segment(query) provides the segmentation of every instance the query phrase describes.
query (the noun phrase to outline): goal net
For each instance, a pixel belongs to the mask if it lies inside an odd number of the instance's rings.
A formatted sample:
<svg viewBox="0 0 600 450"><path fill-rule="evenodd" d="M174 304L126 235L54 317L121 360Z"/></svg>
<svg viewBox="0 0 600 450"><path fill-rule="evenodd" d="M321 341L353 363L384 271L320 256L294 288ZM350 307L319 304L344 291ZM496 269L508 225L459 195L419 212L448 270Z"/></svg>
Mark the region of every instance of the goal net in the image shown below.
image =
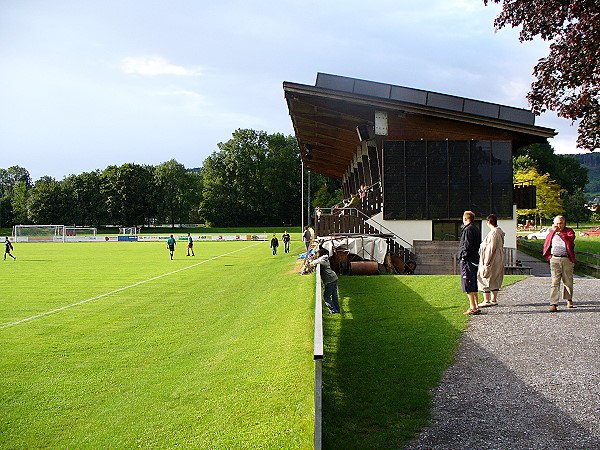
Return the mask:
<svg viewBox="0 0 600 450"><path fill-rule="evenodd" d="M120 227L119 230L120 234L125 235L136 235L140 233L141 229L140 227Z"/></svg>
<svg viewBox="0 0 600 450"><path fill-rule="evenodd" d="M97 228L93 227L65 227L65 236L69 237L74 236L96 236L97 232Z"/></svg>
<svg viewBox="0 0 600 450"><path fill-rule="evenodd" d="M13 236L15 242L65 242L65 225L15 225L13 228Z"/></svg>

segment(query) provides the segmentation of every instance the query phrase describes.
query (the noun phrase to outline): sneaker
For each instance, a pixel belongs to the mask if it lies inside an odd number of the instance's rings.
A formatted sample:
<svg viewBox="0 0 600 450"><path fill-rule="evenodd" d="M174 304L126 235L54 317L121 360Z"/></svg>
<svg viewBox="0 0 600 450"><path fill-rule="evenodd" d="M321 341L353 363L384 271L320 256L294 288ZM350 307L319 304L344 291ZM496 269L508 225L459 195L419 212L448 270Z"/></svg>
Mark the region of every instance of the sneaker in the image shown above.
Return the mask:
<svg viewBox="0 0 600 450"><path fill-rule="evenodd" d="M557 306L555 305L551 305L549 309L549 312L556 312L557 310Z"/></svg>
<svg viewBox="0 0 600 450"><path fill-rule="evenodd" d="M570 300L568 300L567 303L567 308L574 308L573 302Z"/></svg>

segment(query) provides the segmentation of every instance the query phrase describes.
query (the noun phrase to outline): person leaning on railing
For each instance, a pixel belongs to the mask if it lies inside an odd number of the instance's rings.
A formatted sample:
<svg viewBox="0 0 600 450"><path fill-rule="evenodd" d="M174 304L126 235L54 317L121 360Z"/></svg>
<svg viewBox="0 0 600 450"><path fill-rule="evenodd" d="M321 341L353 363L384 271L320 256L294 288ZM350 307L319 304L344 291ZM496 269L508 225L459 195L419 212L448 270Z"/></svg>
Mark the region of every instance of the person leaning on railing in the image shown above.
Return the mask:
<svg viewBox="0 0 600 450"><path fill-rule="evenodd" d="M321 267L321 278L325 286L323 298L330 314L340 313L340 308L337 289L337 284L338 276L331 268L329 260L329 254L324 248L320 248L317 254L317 258L310 263L310 267L315 267L318 263Z"/></svg>

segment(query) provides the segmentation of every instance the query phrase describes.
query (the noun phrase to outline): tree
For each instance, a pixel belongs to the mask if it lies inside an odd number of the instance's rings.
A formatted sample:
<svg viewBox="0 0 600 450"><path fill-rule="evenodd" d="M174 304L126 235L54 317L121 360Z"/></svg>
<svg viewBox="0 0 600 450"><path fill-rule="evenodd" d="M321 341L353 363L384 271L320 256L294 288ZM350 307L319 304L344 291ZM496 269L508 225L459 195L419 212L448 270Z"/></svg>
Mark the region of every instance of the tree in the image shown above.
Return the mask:
<svg viewBox="0 0 600 450"><path fill-rule="evenodd" d="M564 206L566 218L569 222L573 222L577 223L577 227L579 227L579 223L590 219L592 212L586 207L586 200L582 190L580 189L575 192L566 196L564 200Z"/></svg>
<svg viewBox="0 0 600 450"><path fill-rule="evenodd" d="M135 226L149 223L151 218L156 217L157 205L157 190L154 182L153 167L140 165L132 163L128 163L121 166L109 166L102 172L100 189L104 198L108 218L112 223L125 226Z"/></svg>
<svg viewBox="0 0 600 450"><path fill-rule="evenodd" d="M264 132L246 129L235 130L230 141L218 144L219 149L205 160L202 171L203 187L203 199L201 203L200 214L211 224L217 226L262 225L274 225L291 224L299 215L300 211L289 205L299 205L300 179L300 163L296 141L291 135L287 137L280 134L268 135Z"/></svg>
<svg viewBox="0 0 600 450"><path fill-rule="evenodd" d="M198 208L200 200L199 194L200 192L199 177L195 174L187 171L184 166L173 159L155 167L154 174L154 179L160 194L158 209L158 215L167 218L173 226L177 223L189 223L193 207Z"/></svg>
<svg viewBox="0 0 600 450"><path fill-rule="evenodd" d="M72 205L69 216L64 219L65 223L71 223L78 226L98 226L106 216L106 208L101 191L101 175L100 171L94 171L92 172L84 172L78 175L71 175L65 178L62 182L65 193Z"/></svg>
<svg viewBox="0 0 600 450"><path fill-rule="evenodd" d="M514 174L514 180L516 183L523 182L528 182L532 181L536 188L536 202L537 204L535 209L517 209L517 217L523 217L534 216L540 218L545 218L549 219L564 212L561 196L565 191L555 181L550 178L549 174L540 174L536 168L530 168L525 170L517 170Z"/></svg>
<svg viewBox="0 0 600 450"><path fill-rule="evenodd" d="M20 181L12 188L11 206L13 218L12 216L13 224L25 224L29 223L28 214L28 202L30 191L30 189L27 185L26 181Z"/></svg>
<svg viewBox="0 0 600 450"><path fill-rule="evenodd" d="M559 183L561 187L570 193L574 193L579 189L583 189L588 182L588 169L582 166L579 160L571 156L563 155L556 155L551 145L546 144L533 144L519 149L513 166L515 170L523 167L532 167L531 160L540 173L548 173L552 179ZM519 159L525 157L528 159Z"/></svg>
<svg viewBox="0 0 600 450"><path fill-rule="evenodd" d="M323 184L317 191L314 196L312 203L313 207L326 208L330 208L334 203L332 196L329 191L327 184Z"/></svg>
<svg viewBox="0 0 600 450"><path fill-rule="evenodd" d="M48 176L44 176L39 179L30 190L27 202L27 213L29 220L35 224L63 224L71 205L68 205L68 201L61 184L53 178Z"/></svg>
<svg viewBox="0 0 600 450"><path fill-rule="evenodd" d="M522 42L532 40L537 36L551 42L548 56L540 60L533 70L537 80L533 83L528 99L534 113L539 114L548 110L556 111L559 116L574 121L580 119L577 146L591 151L600 148L600 48L600 6L597 0L544 0L534 1L512 0L483 0L486 5L491 1L503 4L501 13L495 20L494 24L497 30L507 26L517 27L522 26L519 39Z"/></svg>
<svg viewBox="0 0 600 450"><path fill-rule="evenodd" d="M523 155L513 157L513 171L517 171L519 170L523 171L528 169L533 168L539 169L537 162L533 158Z"/></svg>
<svg viewBox="0 0 600 450"><path fill-rule="evenodd" d="M12 166L7 169L0 169L0 195L3 196L9 194L12 188L19 182L24 182L29 189L32 185L30 175L26 169L19 166Z"/></svg>
<svg viewBox="0 0 600 450"><path fill-rule="evenodd" d="M264 192L263 200L265 204L265 223L276 225L290 225L299 221L301 167L297 142L294 136L277 133L267 136L267 156L263 164L264 170L263 180Z"/></svg>
<svg viewBox="0 0 600 450"><path fill-rule="evenodd" d="M218 143L219 150L205 160L203 173L204 185L202 211L207 220L212 224L220 226L249 225L259 225L264 212L260 196L265 193L260 167L267 154L267 136L265 132L238 129L232 134L233 138L224 143Z"/></svg>
<svg viewBox="0 0 600 450"><path fill-rule="evenodd" d="M13 209L15 203L13 199L15 192L15 187L19 185L24 194L32 187L31 180L29 173L26 169L19 166L12 166L7 169L0 168L0 226L10 226L17 222L25 224L26 220L22 220L27 214L19 215L18 220L14 218L15 213ZM27 209L23 202L22 210L19 214Z"/></svg>

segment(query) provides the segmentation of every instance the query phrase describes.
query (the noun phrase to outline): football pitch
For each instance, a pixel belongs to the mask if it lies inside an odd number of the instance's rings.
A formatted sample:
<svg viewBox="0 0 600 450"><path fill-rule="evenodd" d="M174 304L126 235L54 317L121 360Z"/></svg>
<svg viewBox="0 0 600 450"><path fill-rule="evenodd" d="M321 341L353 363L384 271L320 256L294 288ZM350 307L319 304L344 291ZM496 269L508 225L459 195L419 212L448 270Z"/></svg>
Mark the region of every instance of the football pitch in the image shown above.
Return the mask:
<svg viewBox="0 0 600 450"><path fill-rule="evenodd" d="M172 262L164 242L150 243L125 242L89 243L32 243L15 245L16 260L1 261L0 342L0 448L66 447L70 448L191 447L214 448L312 448L314 365L312 355L314 296L313 277L300 277L294 269L295 255L301 252L304 244L292 241L292 253L272 256L268 242L205 242L195 244L195 257L187 257L185 246L179 242Z"/></svg>

